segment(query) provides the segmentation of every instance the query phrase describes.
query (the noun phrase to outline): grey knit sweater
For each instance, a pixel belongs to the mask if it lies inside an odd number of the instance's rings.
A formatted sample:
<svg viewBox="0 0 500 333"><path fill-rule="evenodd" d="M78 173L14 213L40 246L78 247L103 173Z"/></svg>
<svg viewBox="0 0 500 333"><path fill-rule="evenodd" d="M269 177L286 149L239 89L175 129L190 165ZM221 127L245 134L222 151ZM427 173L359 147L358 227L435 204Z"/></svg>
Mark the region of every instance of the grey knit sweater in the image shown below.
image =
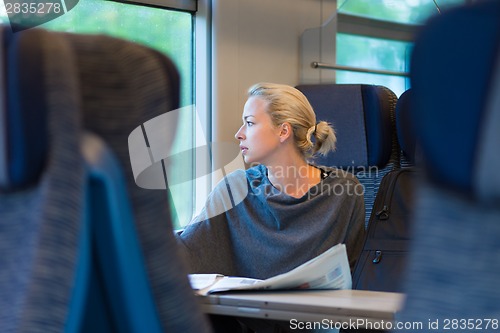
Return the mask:
<svg viewBox="0 0 500 333"><path fill-rule="evenodd" d="M228 175L219 183L209 197L202 212L178 237L179 242L186 252L192 273L215 273L264 279L286 272L311 259L339 243L346 243L349 260L352 268L362 249L364 234L364 205L361 185L352 174L334 168L320 167L324 176L321 182L312 188L301 198L294 198L279 191L271 184L267 176L267 170L262 164L244 171L239 170Z"/></svg>

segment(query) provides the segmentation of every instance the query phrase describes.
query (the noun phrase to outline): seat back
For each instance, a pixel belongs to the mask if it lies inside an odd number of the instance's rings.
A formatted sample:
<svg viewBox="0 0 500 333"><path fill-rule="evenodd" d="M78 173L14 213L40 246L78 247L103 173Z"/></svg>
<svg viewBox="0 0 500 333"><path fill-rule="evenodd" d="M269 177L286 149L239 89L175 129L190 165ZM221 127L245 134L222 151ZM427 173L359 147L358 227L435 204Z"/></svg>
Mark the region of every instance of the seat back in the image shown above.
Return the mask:
<svg viewBox="0 0 500 333"><path fill-rule="evenodd" d="M431 20L417 37L411 63L412 97L412 122L418 135L418 145L421 150L426 179L419 187L416 199L414 222L415 228L406 288L407 298L404 310L396 318L404 322L425 322L429 329L441 330L447 321L457 320L473 318L475 323L484 318L497 318L500 310L500 293L498 286L500 245L498 241L500 234L500 186L498 144L500 140L500 3L496 1L482 1L473 5L457 8Z"/></svg>
<svg viewBox="0 0 500 333"><path fill-rule="evenodd" d="M204 332L210 329L194 297L187 278L186 268L180 258L173 232L168 192L147 190L137 187L133 178L128 147L128 135L139 125L152 118L178 108L179 100L179 78L177 70L170 59L156 51L124 40L103 36L64 35L77 55L76 59L83 99L82 103L84 128L96 134L104 140L116 155L120 167L124 172L124 185L129 196L135 231L153 299L163 330L167 332ZM107 242L98 242L104 247L98 250L103 254L113 250ZM120 276L120 270L116 270L107 277L108 288L113 279ZM128 256L127 252L117 252L118 258L126 263ZM134 316L129 310L122 308L123 314ZM132 285L125 285L124 290L133 289ZM112 307L119 306L119 300ZM108 265L114 260L107 260Z"/></svg>
<svg viewBox="0 0 500 333"><path fill-rule="evenodd" d="M74 70L74 59L70 49L63 39L40 30L30 30L17 34L12 34L9 28L1 27L0 76L0 210L0 332L75 332L82 318L82 309L85 299L86 274L80 274L88 261L88 248L89 234L84 221L84 185L85 173L79 149L81 128L79 109L78 78Z"/></svg>
<svg viewBox="0 0 500 333"><path fill-rule="evenodd" d="M336 131L337 139L337 150L325 157L320 157L315 161L317 164L341 168L353 173L365 188L365 208L366 224L368 223L374 201L381 179L387 172L396 167L399 160L399 150L396 138L394 112L397 98L393 92L387 88L379 86L356 84L318 84L314 85L302 85L296 86L308 99L316 113L318 121L324 120L331 123Z"/></svg>
<svg viewBox="0 0 500 333"><path fill-rule="evenodd" d="M417 169L414 165L415 146L416 136L411 126L409 97L410 89L400 96L396 105L396 131L401 149L400 158L400 167L390 171L382 179L375 201L369 223L363 250L357 263L353 276L353 289L398 292L403 290L411 241L413 237L413 229L414 189L419 180Z"/></svg>
<svg viewBox="0 0 500 333"><path fill-rule="evenodd" d="M167 192L136 191L129 162L127 138L132 130L146 119L176 108L178 101L178 75L169 59L153 50L130 42L103 36L79 36L32 29L15 34L13 40L25 41L19 51L12 58L21 70L11 77L22 89L7 91L7 105L21 106L27 112L19 118L17 109L7 114L9 135L7 143L29 148L39 139L41 148L37 150L19 150L29 157L17 158L7 154L2 169L12 173L14 162L19 166L40 158L40 169L24 173L28 179L17 186L10 186L12 177L1 177L8 191L1 201L1 223L6 225L2 237L20 241L27 229L35 235L21 248L11 241L1 243L12 256L6 256L8 270L1 275L2 300L20 306L14 311L3 311L9 303L1 304L0 325L5 325L6 330L31 330L81 332L203 332L211 331L189 286L184 264L179 256L173 233ZM27 186L40 196L39 211L30 214L16 201L26 196L33 201L31 190L13 191ZM57 172L51 174L59 192L36 191L44 184L54 165L58 166ZM25 91L41 93L40 101L48 100L46 104L25 106ZM25 216L33 228L15 224L16 215ZM14 259L26 266L26 275L18 276ZM29 132L26 128L35 128L34 122L47 131ZM46 210L61 218L55 221L42 213ZM17 279L24 283L13 287L8 283ZM10 138L11 128L18 129L17 136ZM33 77L33 69L42 70L39 77ZM45 128L39 119L45 117L49 125ZM1 151L9 153L14 149L8 147ZM60 212L66 210L74 213L70 216ZM39 268L40 278L32 273ZM59 156L58 165L52 155ZM40 263L34 260L43 257ZM44 140L43 133L50 139Z"/></svg>
<svg viewBox="0 0 500 333"><path fill-rule="evenodd" d="M397 102L395 112L397 138L401 149L400 158L400 168L413 167L417 158L416 145L416 134L412 124L411 114L412 110L411 109L412 105L411 100L412 92L410 88L401 94Z"/></svg>

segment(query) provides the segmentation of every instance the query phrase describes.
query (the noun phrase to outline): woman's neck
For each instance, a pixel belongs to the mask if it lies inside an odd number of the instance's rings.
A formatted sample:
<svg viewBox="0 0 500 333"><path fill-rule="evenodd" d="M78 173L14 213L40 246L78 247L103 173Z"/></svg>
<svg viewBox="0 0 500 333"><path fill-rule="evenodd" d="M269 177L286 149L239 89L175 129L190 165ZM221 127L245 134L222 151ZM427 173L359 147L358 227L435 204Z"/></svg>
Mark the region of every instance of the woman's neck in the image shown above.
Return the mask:
<svg viewBox="0 0 500 333"><path fill-rule="evenodd" d="M266 165L268 172L268 177L273 186L282 192L292 197L299 198L308 192L310 188L317 184L321 181L321 171L317 168L307 163L307 161L301 157L295 157L291 156L284 160L270 165Z"/></svg>

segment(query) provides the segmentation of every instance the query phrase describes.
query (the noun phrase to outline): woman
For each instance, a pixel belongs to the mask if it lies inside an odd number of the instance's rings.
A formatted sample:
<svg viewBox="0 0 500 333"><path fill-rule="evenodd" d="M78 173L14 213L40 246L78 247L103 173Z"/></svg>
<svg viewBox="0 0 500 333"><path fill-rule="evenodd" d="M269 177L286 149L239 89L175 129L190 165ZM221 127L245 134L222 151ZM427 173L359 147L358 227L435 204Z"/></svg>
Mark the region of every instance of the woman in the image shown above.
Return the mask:
<svg viewBox="0 0 500 333"><path fill-rule="evenodd" d="M238 170L225 177L210 195L203 211L179 236L180 243L184 246L188 255L192 273L215 273L264 279L286 272L315 257L338 243L345 243L352 268L361 250L364 233L364 208L362 187L354 176L344 171L312 164L310 160L316 153L325 154L335 149L336 140L334 132L330 125L323 121L317 122L311 105L300 91L290 86L268 83L259 83L250 88L242 117L243 124L235 135L240 144L241 152L245 162L253 166L246 171Z"/></svg>

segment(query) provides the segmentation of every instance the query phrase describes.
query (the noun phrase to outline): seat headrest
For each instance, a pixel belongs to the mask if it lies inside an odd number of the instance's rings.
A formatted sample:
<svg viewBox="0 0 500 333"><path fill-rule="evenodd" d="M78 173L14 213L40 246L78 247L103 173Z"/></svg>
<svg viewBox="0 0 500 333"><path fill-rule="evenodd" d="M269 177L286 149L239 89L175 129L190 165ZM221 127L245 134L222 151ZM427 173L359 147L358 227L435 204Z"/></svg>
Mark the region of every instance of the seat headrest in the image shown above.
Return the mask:
<svg viewBox="0 0 500 333"><path fill-rule="evenodd" d="M444 15L438 16L430 20L417 37L412 57L411 66L412 97L415 109L412 116L428 174L433 181L446 187L468 193L477 192L477 182L478 162L484 154L488 155L489 163L493 163L498 150L498 146L492 151L484 151L480 141L488 126L497 126L497 133L500 132L499 125L491 122L491 112L498 113L500 108L490 111L488 106L492 97L497 96L499 87L492 87L495 71L500 65L498 60L500 36L500 1L484 1L473 6L461 7L449 11Z"/></svg>
<svg viewBox="0 0 500 333"><path fill-rule="evenodd" d="M331 123L336 131L337 139L337 150L324 157L318 157L316 161L319 164L344 168L351 168L375 166L383 167L388 163L392 149L393 126L391 118L397 98L395 94L387 88L380 86L357 84L318 84L314 85L302 85L296 86L308 99L316 113L317 121L326 121Z"/></svg>
<svg viewBox="0 0 500 333"><path fill-rule="evenodd" d="M6 27L1 27L0 37L1 41L0 61L2 65L0 69L0 91L2 103L0 107L0 190L5 192L27 187L36 182L44 168L48 147L47 104L45 98L45 86L43 81L44 61L44 56L41 43L36 42L45 31L34 29L14 34Z"/></svg>
<svg viewBox="0 0 500 333"><path fill-rule="evenodd" d="M404 92L399 98L396 105L396 110L395 114L396 122L396 128L398 139L399 144L403 154L407 158L410 163L415 163L415 152L416 136L413 125L411 119L411 89Z"/></svg>

